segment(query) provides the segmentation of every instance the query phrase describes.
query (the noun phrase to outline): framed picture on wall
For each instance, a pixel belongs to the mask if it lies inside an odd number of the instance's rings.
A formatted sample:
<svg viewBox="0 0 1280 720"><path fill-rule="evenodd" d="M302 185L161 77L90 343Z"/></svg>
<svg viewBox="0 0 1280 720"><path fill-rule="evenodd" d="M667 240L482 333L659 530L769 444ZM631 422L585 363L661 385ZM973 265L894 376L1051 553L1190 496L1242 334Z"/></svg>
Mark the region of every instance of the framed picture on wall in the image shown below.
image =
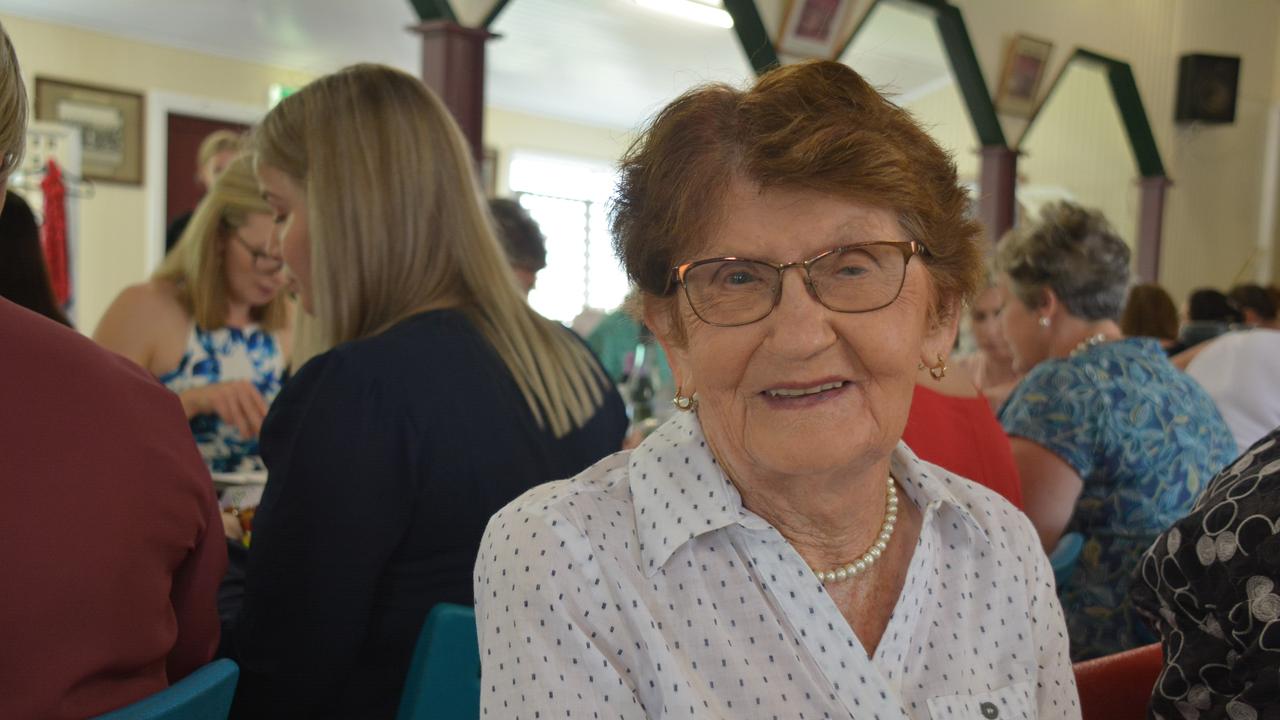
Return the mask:
<svg viewBox="0 0 1280 720"><path fill-rule="evenodd" d="M780 33L776 45L779 52L802 58L833 60L849 40L853 29L874 4L874 0L788 0Z"/></svg>
<svg viewBox="0 0 1280 720"><path fill-rule="evenodd" d="M144 98L140 93L36 76L35 119L68 124L79 128L82 141L82 176L91 180L141 186L143 179L143 150Z"/></svg>
<svg viewBox="0 0 1280 720"><path fill-rule="evenodd" d="M1047 67L1047 62L1053 46L1051 42L1020 34L1011 41L1006 55L995 102L996 108L1000 113L1029 118L1036 108L1040 84Z"/></svg>

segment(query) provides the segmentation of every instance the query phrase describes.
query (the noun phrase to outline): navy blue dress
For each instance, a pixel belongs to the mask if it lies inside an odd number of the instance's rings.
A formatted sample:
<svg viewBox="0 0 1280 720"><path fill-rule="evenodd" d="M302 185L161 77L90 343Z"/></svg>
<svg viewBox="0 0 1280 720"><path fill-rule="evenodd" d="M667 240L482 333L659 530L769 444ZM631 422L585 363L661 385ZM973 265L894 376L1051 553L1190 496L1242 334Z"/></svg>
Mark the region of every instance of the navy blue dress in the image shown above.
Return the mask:
<svg viewBox="0 0 1280 720"><path fill-rule="evenodd" d="M418 633L428 610L439 601L472 605L472 572L482 534L490 515L534 485L574 475L621 446L627 423L623 403L613 386L605 387L606 401L586 425L559 439L538 424L504 363L462 312L444 309L414 316L378 336L347 343L309 361L284 388L262 427L261 448L270 475L255 521L242 610L224 638L224 649L242 665L233 717L393 717Z"/></svg>

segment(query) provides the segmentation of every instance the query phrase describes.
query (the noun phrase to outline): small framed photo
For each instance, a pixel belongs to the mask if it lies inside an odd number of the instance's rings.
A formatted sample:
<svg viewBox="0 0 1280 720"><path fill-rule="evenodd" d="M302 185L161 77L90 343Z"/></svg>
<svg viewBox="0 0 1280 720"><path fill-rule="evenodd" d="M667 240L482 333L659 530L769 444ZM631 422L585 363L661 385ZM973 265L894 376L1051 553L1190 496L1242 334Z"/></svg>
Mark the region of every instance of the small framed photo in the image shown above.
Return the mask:
<svg viewBox="0 0 1280 720"><path fill-rule="evenodd" d="M143 147L144 97L139 93L36 76L35 117L39 120L52 121L79 127L82 140L82 177L98 181L140 186L143 181Z"/></svg>
<svg viewBox="0 0 1280 720"><path fill-rule="evenodd" d="M874 4L874 0L788 0L780 34L776 44L778 51L791 56L812 59L833 60L847 43L857 25Z"/></svg>
<svg viewBox="0 0 1280 720"><path fill-rule="evenodd" d="M1039 90L1053 45L1048 41L1020 34L1014 37L1007 52L997 92L995 104L998 111L1005 114L1029 118L1035 112Z"/></svg>

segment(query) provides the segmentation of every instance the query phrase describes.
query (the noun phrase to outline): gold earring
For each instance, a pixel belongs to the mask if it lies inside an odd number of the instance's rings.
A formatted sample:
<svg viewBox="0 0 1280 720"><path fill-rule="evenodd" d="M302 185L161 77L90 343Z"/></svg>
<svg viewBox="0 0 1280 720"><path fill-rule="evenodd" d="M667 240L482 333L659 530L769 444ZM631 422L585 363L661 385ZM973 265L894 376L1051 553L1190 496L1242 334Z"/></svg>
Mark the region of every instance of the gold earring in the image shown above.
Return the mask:
<svg viewBox="0 0 1280 720"><path fill-rule="evenodd" d="M676 408L681 411L689 411L696 407L697 401L696 396L687 396L682 394L682 388L678 387L675 396L672 401Z"/></svg>
<svg viewBox="0 0 1280 720"><path fill-rule="evenodd" d="M938 365L929 368L929 372L932 378L936 381L941 381L947 375L947 367L944 356L938 353L937 357Z"/></svg>

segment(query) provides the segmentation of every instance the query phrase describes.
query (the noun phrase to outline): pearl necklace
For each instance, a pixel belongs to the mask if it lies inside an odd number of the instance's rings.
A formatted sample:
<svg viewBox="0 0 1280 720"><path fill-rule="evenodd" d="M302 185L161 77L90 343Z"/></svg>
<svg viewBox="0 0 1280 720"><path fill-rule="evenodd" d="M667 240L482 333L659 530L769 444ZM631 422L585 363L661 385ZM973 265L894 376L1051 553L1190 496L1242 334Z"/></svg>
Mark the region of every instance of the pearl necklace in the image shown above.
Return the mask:
<svg viewBox="0 0 1280 720"><path fill-rule="evenodd" d="M824 583L850 579L866 570L883 554L892 535L896 523L898 503L894 480L891 475L888 479L886 505L884 519L877 539L859 559L847 565L825 572L812 568L819 580Z"/></svg>
<svg viewBox="0 0 1280 720"><path fill-rule="evenodd" d="M1070 352L1070 356L1073 357L1083 352L1089 348L1100 344L1108 340L1107 336L1103 333L1097 333L1083 340Z"/></svg>

